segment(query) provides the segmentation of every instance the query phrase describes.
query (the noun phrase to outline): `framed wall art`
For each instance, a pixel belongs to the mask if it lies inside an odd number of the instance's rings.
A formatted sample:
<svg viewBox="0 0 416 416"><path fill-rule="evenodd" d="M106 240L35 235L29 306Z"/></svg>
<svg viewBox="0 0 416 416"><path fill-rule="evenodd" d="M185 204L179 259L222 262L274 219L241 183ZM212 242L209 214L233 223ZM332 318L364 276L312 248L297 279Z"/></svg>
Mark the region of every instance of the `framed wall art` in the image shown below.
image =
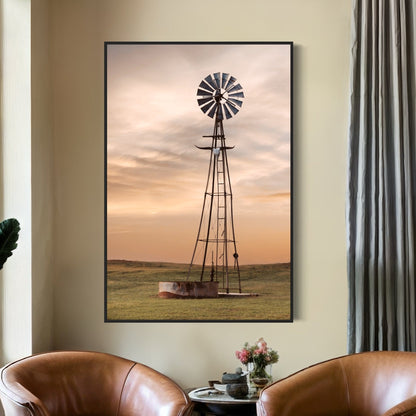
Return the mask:
<svg viewBox="0 0 416 416"><path fill-rule="evenodd" d="M292 42L229 42L205 43L107 42L105 48L105 322L169 321L182 322L289 322L293 320L292 237Z"/></svg>

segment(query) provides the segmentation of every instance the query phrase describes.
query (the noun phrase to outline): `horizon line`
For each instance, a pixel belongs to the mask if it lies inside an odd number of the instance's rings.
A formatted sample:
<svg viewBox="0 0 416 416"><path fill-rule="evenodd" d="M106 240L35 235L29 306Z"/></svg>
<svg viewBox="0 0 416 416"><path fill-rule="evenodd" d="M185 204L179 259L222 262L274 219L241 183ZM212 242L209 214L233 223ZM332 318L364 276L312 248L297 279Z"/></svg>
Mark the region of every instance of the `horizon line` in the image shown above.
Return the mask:
<svg viewBox="0 0 416 416"><path fill-rule="evenodd" d="M173 261L157 260L138 260L124 259L116 258L114 259L106 259L106 262L114 261L125 262L149 263L169 263L186 265L190 265L190 263L188 262ZM277 262L259 263L242 263L238 264L241 266L258 265L264 265L285 264L291 264L291 261L275 261ZM193 264L193 266L198 266L202 267L202 264Z"/></svg>

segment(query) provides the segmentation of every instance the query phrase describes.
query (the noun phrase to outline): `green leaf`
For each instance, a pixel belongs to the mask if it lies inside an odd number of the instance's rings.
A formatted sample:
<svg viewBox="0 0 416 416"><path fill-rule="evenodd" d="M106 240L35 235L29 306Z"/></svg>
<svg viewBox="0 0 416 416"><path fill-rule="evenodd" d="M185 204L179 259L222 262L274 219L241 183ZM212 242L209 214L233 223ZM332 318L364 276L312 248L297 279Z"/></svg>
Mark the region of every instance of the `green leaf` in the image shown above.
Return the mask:
<svg viewBox="0 0 416 416"><path fill-rule="evenodd" d="M15 218L11 218L0 222L0 270L1 270L8 257L12 256L12 252L17 246L17 241L19 236L20 226L19 222Z"/></svg>

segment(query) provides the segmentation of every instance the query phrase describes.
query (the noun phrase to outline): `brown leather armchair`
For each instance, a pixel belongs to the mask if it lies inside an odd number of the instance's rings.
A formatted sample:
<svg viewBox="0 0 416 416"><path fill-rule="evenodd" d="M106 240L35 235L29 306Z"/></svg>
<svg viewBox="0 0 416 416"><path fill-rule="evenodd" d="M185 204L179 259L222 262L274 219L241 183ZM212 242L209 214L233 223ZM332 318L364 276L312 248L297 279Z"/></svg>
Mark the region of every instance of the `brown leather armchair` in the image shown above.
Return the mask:
<svg viewBox="0 0 416 416"><path fill-rule="evenodd" d="M65 351L35 355L9 364L1 369L0 394L6 416L166 416L189 416L192 412L192 402L179 386L166 376L144 365L113 355L95 352Z"/></svg>
<svg viewBox="0 0 416 416"><path fill-rule="evenodd" d="M270 385L263 390L257 403L257 416L400 416L416 415L416 353L384 351L354 354L334 359L312 366Z"/></svg>

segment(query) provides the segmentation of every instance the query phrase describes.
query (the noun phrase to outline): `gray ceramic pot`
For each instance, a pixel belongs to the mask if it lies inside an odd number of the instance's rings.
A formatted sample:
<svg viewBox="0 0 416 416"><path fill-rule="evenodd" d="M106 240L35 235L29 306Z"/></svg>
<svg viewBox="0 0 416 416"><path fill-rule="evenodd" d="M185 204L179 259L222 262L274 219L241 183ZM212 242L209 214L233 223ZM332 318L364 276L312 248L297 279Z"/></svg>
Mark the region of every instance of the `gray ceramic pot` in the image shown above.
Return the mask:
<svg viewBox="0 0 416 416"><path fill-rule="evenodd" d="M236 384L227 384L226 389L228 395L234 398L238 399L246 397L248 393L248 387L247 383L240 383Z"/></svg>

